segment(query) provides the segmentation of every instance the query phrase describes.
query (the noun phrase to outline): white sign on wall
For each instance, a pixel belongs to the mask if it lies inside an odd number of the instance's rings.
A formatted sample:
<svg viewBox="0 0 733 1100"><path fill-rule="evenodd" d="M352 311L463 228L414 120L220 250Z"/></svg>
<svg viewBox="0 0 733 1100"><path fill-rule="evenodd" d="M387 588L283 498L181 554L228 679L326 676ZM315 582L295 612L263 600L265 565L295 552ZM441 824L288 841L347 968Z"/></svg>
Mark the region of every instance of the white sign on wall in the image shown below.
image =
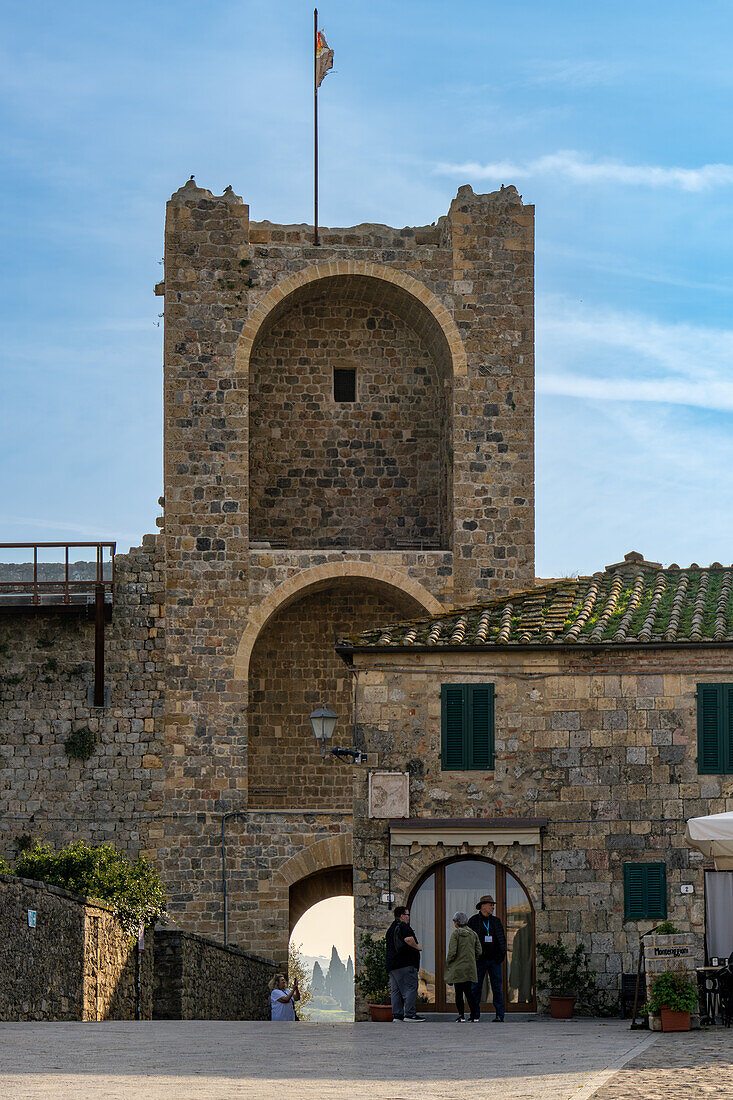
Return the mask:
<svg viewBox="0 0 733 1100"><path fill-rule="evenodd" d="M372 772L369 776L369 817L386 819L393 818L409 818L409 773L395 772Z"/></svg>

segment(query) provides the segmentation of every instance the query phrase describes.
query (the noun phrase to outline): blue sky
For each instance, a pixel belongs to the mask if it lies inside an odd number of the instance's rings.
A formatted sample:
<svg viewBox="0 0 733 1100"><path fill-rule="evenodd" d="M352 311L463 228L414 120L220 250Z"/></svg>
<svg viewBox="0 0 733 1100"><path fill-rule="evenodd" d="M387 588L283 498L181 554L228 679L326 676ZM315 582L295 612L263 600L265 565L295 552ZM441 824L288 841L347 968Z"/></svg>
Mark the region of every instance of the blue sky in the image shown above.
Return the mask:
<svg viewBox="0 0 733 1100"><path fill-rule="evenodd" d="M468 181L478 192L513 182L537 211L537 571L544 576L593 571L633 548L668 564L733 560L733 321L733 148L733 5L727 2L516 3L344 0L320 5L321 23L337 56L321 93L321 221L335 226L375 220L395 225L429 223L445 212L458 186ZM97 2L39 3L5 5L0 50L0 121L4 159L0 190L3 363L0 540L116 538L122 551L153 529L161 486L161 307L151 290L161 276L164 201L189 176L220 194L228 183L250 204L252 216L286 222L311 219L311 6L292 0Z"/></svg>

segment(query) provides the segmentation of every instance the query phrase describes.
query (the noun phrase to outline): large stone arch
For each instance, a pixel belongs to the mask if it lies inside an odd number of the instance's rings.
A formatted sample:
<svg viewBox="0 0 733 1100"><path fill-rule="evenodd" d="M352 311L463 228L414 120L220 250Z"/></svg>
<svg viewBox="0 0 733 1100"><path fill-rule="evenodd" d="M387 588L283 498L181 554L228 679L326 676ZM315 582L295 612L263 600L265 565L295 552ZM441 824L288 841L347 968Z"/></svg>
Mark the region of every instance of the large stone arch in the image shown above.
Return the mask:
<svg viewBox="0 0 733 1100"><path fill-rule="evenodd" d="M274 547L394 550L399 548L448 549L452 543L454 375L466 374L466 355L460 334L448 309L429 289L410 275L376 264L347 261L314 265L286 278L268 292L246 320L236 351L237 391L247 388L248 404L250 539ZM336 375L351 379L352 397L336 397Z"/></svg>
<svg viewBox="0 0 733 1100"><path fill-rule="evenodd" d="M440 333L450 360L453 376L465 377L468 372L466 352L460 333L448 309L426 286L405 272L374 263L350 260L312 265L290 276L270 289L251 312L241 331L235 357L235 371L247 374L252 350L258 335L288 298L304 288L324 280L361 278L380 282L389 287L392 300L409 305L412 315L424 330L432 327L434 339Z"/></svg>
<svg viewBox="0 0 733 1100"><path fill-rule="evenodd" d="M420 616L427 613L426 602L411 584L412 594L407 593L396 571L363 563L343 562L312 568L277 595L277 602L259 611L262 624L252 644L253 629L243 643L240 676L244 676L246 661L248 805L252 808L277 808L305 804L324 810L350 811L352 806L352 767L345 761L321 755L313 736L309 715L326 700L339 717L333 744L353 745L355 716L358 722L358 692L351 671L335 652L334 637Z"/></svg>
<svg viewBox="0 0 733 1100"><path fill-rule="evenodd" d="M401 597L414 605L415 616L440 614L447 609L420 583L394 569L364 562L343 561L330 563L304 570L281 584L250 612L248 622L240 640L235 657L234 668L234 679L241 681L247 680L252 651L259 635L273 616L309 591L324 588L335 581L350 578L379 584L396 591Z"/></svg>

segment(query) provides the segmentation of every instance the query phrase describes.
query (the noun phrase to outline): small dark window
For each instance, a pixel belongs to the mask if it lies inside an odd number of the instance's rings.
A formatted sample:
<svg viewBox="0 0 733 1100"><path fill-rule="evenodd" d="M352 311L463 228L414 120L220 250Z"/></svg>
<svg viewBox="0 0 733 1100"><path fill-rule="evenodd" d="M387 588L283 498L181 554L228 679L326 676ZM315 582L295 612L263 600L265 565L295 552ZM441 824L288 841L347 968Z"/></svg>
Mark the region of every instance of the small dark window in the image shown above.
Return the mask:
<svg viewBox="0 0 733 1100"><path fill-rule="evenodd" d="M334 368L334 400L337 402L354 402L356 399L356 369L344 369Z"/></svg>

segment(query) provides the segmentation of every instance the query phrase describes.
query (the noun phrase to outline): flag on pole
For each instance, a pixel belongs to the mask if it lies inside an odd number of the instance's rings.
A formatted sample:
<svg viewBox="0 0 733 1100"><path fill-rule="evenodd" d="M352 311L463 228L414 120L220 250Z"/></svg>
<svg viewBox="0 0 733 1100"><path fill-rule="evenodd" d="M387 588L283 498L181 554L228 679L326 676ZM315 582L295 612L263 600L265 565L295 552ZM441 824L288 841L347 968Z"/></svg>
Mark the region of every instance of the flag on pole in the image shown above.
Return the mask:
<svg viewBox="0 0 733 1100"><path fill-rule="evenodd" d="M319 30L317 33L316 50L316 88L320 87L321 84L326 75L333 67L333 50L329 48L323 32Z"/></svg>

